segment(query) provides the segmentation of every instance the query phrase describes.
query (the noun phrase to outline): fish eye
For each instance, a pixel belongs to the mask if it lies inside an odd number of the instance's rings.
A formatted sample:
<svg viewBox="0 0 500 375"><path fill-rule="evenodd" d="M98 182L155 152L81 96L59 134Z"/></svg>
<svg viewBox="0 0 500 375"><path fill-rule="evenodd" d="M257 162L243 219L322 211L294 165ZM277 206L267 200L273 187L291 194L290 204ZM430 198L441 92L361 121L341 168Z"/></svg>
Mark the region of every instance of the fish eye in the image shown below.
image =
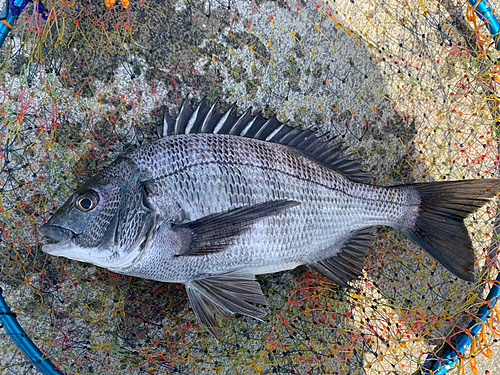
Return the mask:
<svg viewBox="0 0 500 375"><path fill-rule="evenodd" d="M76 206L79 210L83 212L87 212L94 209L97 205L99 201L99 197L98 194L91 190L90 190L83 193L79 196L76 199L76 203L75 201Z"/></svg>

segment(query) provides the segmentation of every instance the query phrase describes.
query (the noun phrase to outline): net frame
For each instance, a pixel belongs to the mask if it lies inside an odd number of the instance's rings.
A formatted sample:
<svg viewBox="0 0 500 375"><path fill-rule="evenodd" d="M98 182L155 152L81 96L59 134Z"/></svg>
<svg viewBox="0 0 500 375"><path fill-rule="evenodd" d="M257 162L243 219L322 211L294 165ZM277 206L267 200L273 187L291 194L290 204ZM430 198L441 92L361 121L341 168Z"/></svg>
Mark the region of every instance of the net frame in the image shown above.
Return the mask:
<svg viewBox="0 0 500 375"><path fill-rule="evenodd" d="M140 138L140 134L132 132L126 132L120 135L123 135L123 139L127 139L127 137L136 138L137 142L141 142ZM124 64L124 70L127 71L132 77L134 74L134 66L133 68L134 63L126 63L128 64ZM19 102L22 109L28 102L28 106L29 106L30 100L29 96L24 96L24 98L21 94ZM340 19L341 21L336 21L336 26L340 27L338 28L343 28L346 23L347 25L347 22L342 22L340 15L336 20ZM272 97L266 101L261 101L261 105L265 108L270 108L265 106L269 105L272 101ZM276 112L284 117L288 117L289 116L287 111L285 107L285 110L277 111ZM483 153L476 153L474 150L471 154L471 158L473 158L482 157ZM295 109L300 109L299 113L302 112L304 113L307 109L307 105L306 105L302 107L297 106ZM327 80L339 79L338 78L340 77L335 77L335 75L331 75L333 76L328 76L325 80L326 84L328 84ZM40 28L37 29L37 22L40 20L33 19L33 29L35 30L39 30ZM76 89L76 97L81 96L77 93L79 93L78 85L73 85L72 89ZM189 66L182 66L182 64L179 64L179 70L188 70ZM193 7L193 12L197 11L203 13L203 11L199 8ZM327 4L320 4L326 9L328 9L329 5ZM350 29L345 28L347 29L346 34L349 35L353 35L351 31L351 33L349 33ZM16 115L21 115L21 119L22 118L24 117L23 112L21 109L21 112ZM32 77L30 79L30 72L28 72L27 77L28 77L27 81L29 82ZM172 82L175 88L176 91L177 89L175 79ZM342 121L347 122L347 120L342 120L344 119L340 116L339 115L340 120L338 121ZM346 132L345 134L340 133L340 135L349 136ZM485 56L486 55L492 52L485 52ZM174 104L179 99L174 99ZM128 25L127 27L123 26L127 31L128 29ZM234 17L238 18L236 12ZM208 76L203 77L203 75L200 76L207 79ZM58 125L54 127L59 129L59 125ZM451 49L447 51L453 51L453 48L451 48ZM55 124L60 124L58 120ZM97 166L92 166L90 167L97 168ZM391 147L386 147L387 149L391 149ZM41 58L39 54L37 58ZM470 83L466 83L466 85L470 85ZM50 92L50 88L46 90ZM222 46L222 43L217 45ZM488 169L484 168L487 170L490 170L489 166ZM7 210L9 208L8 204L7 206ZM300 10L296 11L300 13ZM79 26L76 23L75 26ZM60 126L64 128L64 125ZM96 157L95 154L93 157L97 158ZM425 6L424 9L423 7L425 14ZM368 44L369 42L364 41ZM494 99L492 102L495 103ZM353 135L354 134L350 134L352 137ZM382 172L382 178L383 176L384 178L383 174ZM127 25L126 23L123 25ZM42 31L42 35L44 31ZM229 52L231 51L227 51L225 52ZM463 82L460 83L463 84ZM69 128L71 128L70 125ZM467 139L467 137L464 138ZM120 151L115 151L118 152ZM383 182L383 178L382 179Z"/></svg>

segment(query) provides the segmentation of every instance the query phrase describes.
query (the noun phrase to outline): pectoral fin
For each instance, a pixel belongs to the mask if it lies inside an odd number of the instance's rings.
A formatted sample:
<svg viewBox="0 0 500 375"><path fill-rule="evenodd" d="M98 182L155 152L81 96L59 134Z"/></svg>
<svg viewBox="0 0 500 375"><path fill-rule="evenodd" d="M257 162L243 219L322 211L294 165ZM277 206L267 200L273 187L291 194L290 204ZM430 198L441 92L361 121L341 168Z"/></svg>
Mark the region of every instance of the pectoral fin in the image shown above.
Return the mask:
<svg viewBox="0 0 500 375"><path fill-rule="evenodd" d="M374 237L372 233L375 228L368 228L356 232L352 237L345 242L340 251L331 258L311 265L309 266L339 285L348 287L347 282L357 278L362 275L362 271L364 266L365 255Z"/></svg>
<svg viewBox="0 0 500 375"><path fill-rule="evenodd" d="M276 200L242 207L206 216L191 222L172 226L172 230L179 233L182 240L181 249L177 256L200 256L219 252L226 249L234 243L235 238L239 236L247 230L260 219L266 217L275 215L288 208L293 207L300 203L288 200Z"/></svg>
<svg viewBox="0 0 500 375"><path fill-rule="evenodd" d="M200 323L208 328L211 333L217 338L219 337L218 327L215 319L215 315L228 316L231 314L238 313L252 317L257 319L266 315L264 311L253 305L254 303L261 304L267 304L266 298L263 294L254 274L246 268L244 268L228 273L203 279L191 281L186 284L187 293L192 307Z"/></svg>

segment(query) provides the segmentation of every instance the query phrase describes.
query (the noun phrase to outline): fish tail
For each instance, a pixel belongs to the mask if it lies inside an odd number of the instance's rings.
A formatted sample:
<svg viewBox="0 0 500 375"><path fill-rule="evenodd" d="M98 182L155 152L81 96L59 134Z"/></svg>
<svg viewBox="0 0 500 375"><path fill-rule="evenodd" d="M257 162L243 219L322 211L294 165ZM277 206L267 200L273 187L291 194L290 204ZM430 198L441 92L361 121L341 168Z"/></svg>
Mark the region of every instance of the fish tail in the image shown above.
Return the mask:
<svg viewBox="0 0 500 375"><path fill-rule="evenodd" d="M408 185L404 188L415 189L419 199L418 213L411 226L399 228L405 235L425 250L428 254L454 274L462 279L469 281L475 281L474 268L474 253L471 240L463 220L472 213L482 207L500 192L500 180L492 179L479 179L477 180L468 180L444 182L422 183Z"/></svg>

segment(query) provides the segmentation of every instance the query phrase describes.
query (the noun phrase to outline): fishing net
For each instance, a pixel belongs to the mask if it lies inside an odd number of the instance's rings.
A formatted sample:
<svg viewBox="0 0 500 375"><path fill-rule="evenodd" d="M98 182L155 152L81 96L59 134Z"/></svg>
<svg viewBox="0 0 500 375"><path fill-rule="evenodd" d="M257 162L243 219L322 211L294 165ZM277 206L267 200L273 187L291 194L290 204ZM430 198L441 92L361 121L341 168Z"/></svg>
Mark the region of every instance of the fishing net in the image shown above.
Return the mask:
<svg viewBox="0 0 500 375"><path fill-rule="evenodd" d="M123 276L86 264L44 254L40 249L46 239L38 238L37 229L66 199L73 190L121 154L153 140L165 110L173 117L188 94L193 106L205 96L221 113L235 102L235 115L252 105L253 111L304 128L318 125L352 153L379 185L498 177L499 145L498 55L490 21L485 23L476 9L463 1L392 0L274 1L46 0L32 3L6 3L20 14L0 50L0 181L1 185L0 286L13 314L1 313L5 317L15 317L30 339L59 370L69 374L174 373L189 374L412 374L434 365L434 373L443 373L455 363L451 372L473 374L493 368L498 332L495 280L498 272L498 202L494 200L466 221L476 254L476 283L458 280L398 232L385 228L379 230L366 259L365 274L347 291L306 268L257 277L269 302L263 322L240 316L220 319L221 341L217 341L198 325L183 286ZM37 373L6 333L0 328L0 368L5 374Z"/></svg>

